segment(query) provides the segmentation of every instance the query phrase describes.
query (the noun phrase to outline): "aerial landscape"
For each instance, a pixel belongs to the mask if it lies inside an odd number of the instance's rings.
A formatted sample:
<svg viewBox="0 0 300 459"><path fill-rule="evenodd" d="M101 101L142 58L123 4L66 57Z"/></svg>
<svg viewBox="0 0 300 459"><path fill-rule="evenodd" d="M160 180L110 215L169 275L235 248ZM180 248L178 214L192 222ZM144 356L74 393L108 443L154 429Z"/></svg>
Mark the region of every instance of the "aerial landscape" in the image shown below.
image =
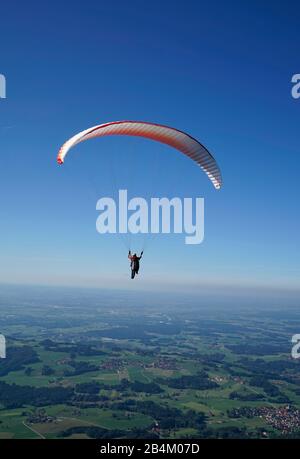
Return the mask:
<svg viewBox="0 0 300 459"><path fill-rule="evenodd" d="M17 1L1 3L0 62L0 455L37 455L98 457L105 453L128 457L143 457L148 454L214 455L214 448L252 455L274 443L285 449L300 442L300 284L299 143L300 87L299 43L300 2L265 0L201 0L57 1Z"/></svg>
<svg viewBox="0 0 300 459"><path fill-rule="evenodd" d="M248 305L232 308L199 306L194 297L171 297L169 306L166 296L153 294L146 299L127 292L112 293L108 291L3 286L1 290L0 329L7 337L8 351L7 358L0 361L0 438L259 438L300 438L300 362L291 357L291 337L300 327L300 310L292 304L283 311L278 307L256 309Z"/></svg>

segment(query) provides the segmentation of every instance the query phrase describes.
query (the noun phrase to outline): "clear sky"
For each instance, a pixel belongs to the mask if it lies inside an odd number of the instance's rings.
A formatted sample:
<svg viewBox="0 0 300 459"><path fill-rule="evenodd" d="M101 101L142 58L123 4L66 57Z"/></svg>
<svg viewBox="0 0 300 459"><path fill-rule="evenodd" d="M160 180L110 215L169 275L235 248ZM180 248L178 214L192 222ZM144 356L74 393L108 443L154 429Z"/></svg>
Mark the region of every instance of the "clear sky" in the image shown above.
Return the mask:
<svg viewBox="0 0 300 459"><path fill-rule="evenodd" d="M100 286L140 289L200 289L204 286L239 288L243 286L283 287L292 290L299 288L300 217L299 212L299 139L300 101L291 97L291 75L300 73L299 50L300 8L298 2L256 1L117 1L53 2L5 2L1 6L0 53L0 71L7 79L7 99L0 99L0 282ZM205 242L198 246L185 246L182 236L156 237L146 249L141 275L134 283L130 281L126 249L117 236L100 236L95 230L97 197L110 195L121 184L127 187L132 196L205 197ZM143 120L166 124L184 130L200 140L212 151L222 170L225 186L218 193L197 166L178 153L155 143L138 139L99 139L83 144L71 153L63 167L56 165L56 155L61 144L74 133L96 124L121 119Z"/></svg>

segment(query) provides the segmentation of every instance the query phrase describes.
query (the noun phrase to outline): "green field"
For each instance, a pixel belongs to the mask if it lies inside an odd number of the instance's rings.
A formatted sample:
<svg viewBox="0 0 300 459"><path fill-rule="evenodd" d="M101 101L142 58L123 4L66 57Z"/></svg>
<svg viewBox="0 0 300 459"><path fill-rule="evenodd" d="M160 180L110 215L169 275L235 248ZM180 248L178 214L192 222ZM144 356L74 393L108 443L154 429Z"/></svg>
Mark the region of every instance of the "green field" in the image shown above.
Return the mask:
<svg viewBox="0 0 300 459"><path fill-rule="evenodd" d="M143 305L125 297L120 307L117 299L89 295L88 299L83 296L80 301L71 293L46 291L36 299L34 289L24 293L12 301L9 296L0 299L0 331L6 335L8 346L6 359L0 361L0 438L128 438L137 436L149 438L223 438L300 437L300 362L290 358L290 337L300 329L300 312L295 308L283 311L279 308L262 308L259 312L249 308L236 310L198 307L197 303L186 308L181 302L158 307Z"/></svg>

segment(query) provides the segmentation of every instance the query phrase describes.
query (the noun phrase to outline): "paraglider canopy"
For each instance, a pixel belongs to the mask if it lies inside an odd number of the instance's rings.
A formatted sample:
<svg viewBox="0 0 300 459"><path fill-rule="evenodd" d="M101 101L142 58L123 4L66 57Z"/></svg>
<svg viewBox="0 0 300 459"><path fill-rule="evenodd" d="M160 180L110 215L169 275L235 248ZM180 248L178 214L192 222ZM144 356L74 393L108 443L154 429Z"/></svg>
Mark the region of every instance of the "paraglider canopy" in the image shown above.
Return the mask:
<svg viewBox="0 0 300 459"><path fill-rule="evenodd" d="M178 150L198 164L202 170L206 173L208 177L216 189L220 189L222 185L222 179L220 170L215 159L203 145L194 138L180 130L166 126L149 122L133 121L116 121L95 126L80 132L65 142L59 151L57 158L58 164L63 164L68 151L77 144L92 138L114 135L118 135L142 137L150 139L170 146Z"/></svg>

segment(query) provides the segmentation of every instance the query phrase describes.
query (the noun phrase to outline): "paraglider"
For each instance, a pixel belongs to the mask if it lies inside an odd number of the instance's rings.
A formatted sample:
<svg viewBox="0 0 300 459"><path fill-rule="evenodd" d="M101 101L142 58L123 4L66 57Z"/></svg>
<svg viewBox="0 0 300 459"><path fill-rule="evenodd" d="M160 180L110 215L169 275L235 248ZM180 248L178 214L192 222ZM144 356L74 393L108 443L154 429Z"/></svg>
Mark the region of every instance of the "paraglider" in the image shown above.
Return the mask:
<svg viewBox="0 0 300 459"><path fill-rule="evenodd" d="M204 146L198 141L189 135L177 129L162 125L148 122L134 121L118 121L103 124L92 127L80 132L65 142L59 151L57 158L58 164L63 164L66 156L70 149L76 145L86 140L98 137L117 135L143 137L168 145L178 150L198 164L198 165L206 174L216 189L220 189L222 185L222 179L220 170L214 158Z"/></svg>
<svg viewBox="0 0 300 459"><path fill-rule="evenodd" d="M140 261L143 255L143 250L138 258L136 253L135 252L132 256L131 253L131 251L129 249L128 257L131 263L130 262L131 272L131 279L134 279L135 275L137 275L139 272L140 265Z"/></svg>
<svg viewBox="0 0 300 459"><path fill-rule="evenodd" d="M138 121L116 121L94 126L78 133L65 142L60 149L57 158L58 164L63 164L68 153L74 146L86 140L99 137L112 136L128 136L141 137L165 144L174 148L195 162L205 173L213 185L215 189L219 190L222 185L222 176L218 164L207 148L194 138L188 134L180 130L160 124ZM131 278L133 279L139 272L139 268L140 260L143 255L143 250L139 258L136 254L132 255L130 249L128 256L131 262Z"/></svg>

